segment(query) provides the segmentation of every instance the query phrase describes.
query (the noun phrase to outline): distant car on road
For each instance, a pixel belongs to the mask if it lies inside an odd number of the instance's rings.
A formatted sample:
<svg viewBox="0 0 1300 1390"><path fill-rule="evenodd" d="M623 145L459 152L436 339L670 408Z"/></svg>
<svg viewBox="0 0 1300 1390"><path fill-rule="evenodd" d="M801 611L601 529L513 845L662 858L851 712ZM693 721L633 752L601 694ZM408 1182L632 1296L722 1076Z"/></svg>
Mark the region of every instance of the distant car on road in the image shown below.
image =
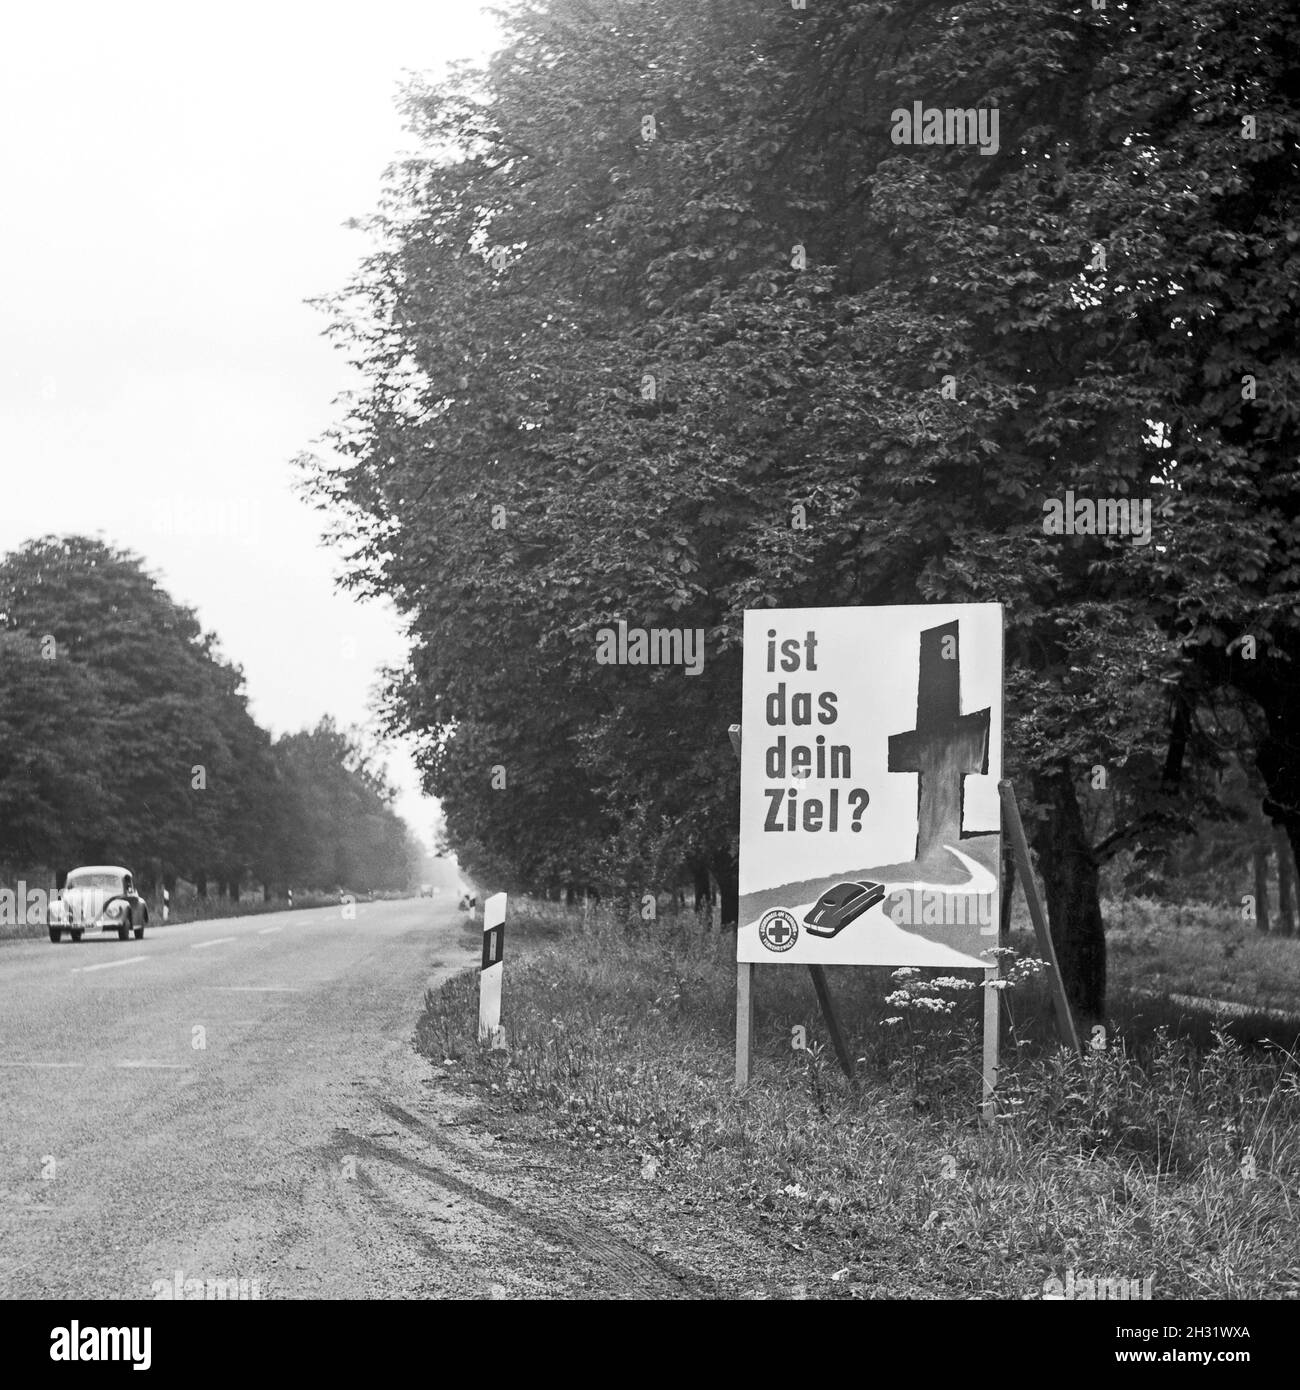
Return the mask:
<svg viewBox="0 0 1300 1390"><path fill-rule="evenodd" d="M120 940L126 941L132 933L137 940L142 938L149 920L148 905L135 889L133 875L121 866L86 866L70 870L64 887L49 907L48 926L50 941L58 943L66 929L74 942L80 941L85 930L116 930Z"/></svg>
<svg viewBox="0 0 1300 1390"><path fill-rule="evenodd" d="M426 883L419 885L419 897L433 897L433 885Z"/></svg>
<svg viewBox="0 0 1300 1390"><path fill-rule="evenodd" d="M462 890L461 896L458 905L461 910L472 911L477 905L477 894L471 890Z"/></svg>
<svg viewBox="0 0 1300 1390"><path fill-rule="evenodd" d="M885 896L885 885L872 881L848 881L836 885L823 894L805 916L803 921L810 934L823 937L833 937Z"/></svg>

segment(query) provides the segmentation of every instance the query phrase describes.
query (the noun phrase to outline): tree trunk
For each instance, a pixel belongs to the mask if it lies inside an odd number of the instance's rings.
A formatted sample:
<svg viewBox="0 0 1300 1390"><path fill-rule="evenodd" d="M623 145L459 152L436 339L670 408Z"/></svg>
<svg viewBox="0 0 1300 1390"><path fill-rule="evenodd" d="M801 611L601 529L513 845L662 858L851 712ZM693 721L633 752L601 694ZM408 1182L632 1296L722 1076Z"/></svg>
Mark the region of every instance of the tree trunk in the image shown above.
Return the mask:
<svg viewBox="0 0 1300 1390"><path fill-rule="evenodd" d="M1265 783L1268 794L1263 803L1263 813L1284 829L1291 846L1293 863L1300 862L1300 703L1294 699L1294 686L1274 679L1262 693L1256 693L1268 719L1268 731L1257 752L1256 765Z"/></svg>
<svg viewBox="0 0 1300 1390"><path fill-rule="evenodd" d="M710 866L718 884L721 909L720 916L720 924L724 927L736 928L738 921L738 864L729 855L719 854L713 857Z"/></svg>
<svg viewBox="0 0 1300 1390"><path fill-rule="evenodd" d="M707 863L695 859L689 866L693 884L693 907L697 915L704 914L704 924L706 928L711 926L712 916L713 897L710 872Z"/></svg>
<svg viewBox="0 0 1300 1390"><path fill-rule="evenodd" d="M1098 866L1088 842L1072 778L1066 765L1033 777L1035 798L1047 808L1046 817L1035 824L1033 839L1044 884L1048 917L1066 993L1081 1025L1100 1021L1105 1014L1106 960L1104 925L1100 911Z"/></svg>
<svg viewBox="0 0 1300 1390"><path fill-rule="evenodd" d="M1275 826L1274 831L1279 891L1279 931L1289 937L1297 935L1297 916L1295 859L1284 826Z"/></svg>
<svg viewBox="0 0 1300 1390"><path fill-rule="evenodd" d="M1267 841L1257 841L1253 847L1254 885L1254 903L1256 927L1261 933L1268 934L1270 930L1268 890L1268 865L1269 847Z"/></svg>
<svg viewBox="0 0 1300 1390"><path fill-rule="evenodd" d="M208 882L206 873L201 871L196 874L195 880L197 895L200 900L207 901L208 891Z"/></svg>

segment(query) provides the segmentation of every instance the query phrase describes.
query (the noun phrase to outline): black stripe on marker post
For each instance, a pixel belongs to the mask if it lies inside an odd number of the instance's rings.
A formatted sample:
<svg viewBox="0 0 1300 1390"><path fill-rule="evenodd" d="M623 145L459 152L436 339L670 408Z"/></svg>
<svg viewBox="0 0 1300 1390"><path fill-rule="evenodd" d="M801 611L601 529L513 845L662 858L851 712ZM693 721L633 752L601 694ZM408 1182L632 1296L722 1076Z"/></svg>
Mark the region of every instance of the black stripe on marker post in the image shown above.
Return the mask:
<svg viewBox="0 0 1300 1390"><path fill-rule="evenodd" d="M501 962L503 958L505 924L503 922L484 931L481 964L481 970L485 970L494 964Z"/></svg>

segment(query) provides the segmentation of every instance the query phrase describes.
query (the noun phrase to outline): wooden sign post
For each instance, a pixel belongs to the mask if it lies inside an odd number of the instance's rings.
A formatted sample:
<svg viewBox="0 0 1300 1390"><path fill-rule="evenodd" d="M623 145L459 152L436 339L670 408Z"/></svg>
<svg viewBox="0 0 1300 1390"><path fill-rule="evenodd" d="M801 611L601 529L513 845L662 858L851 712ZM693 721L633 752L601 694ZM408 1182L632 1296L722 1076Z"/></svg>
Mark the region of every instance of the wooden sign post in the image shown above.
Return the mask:
<svg viewBox="0 0 1300 1390"><path fill-rule="evenodd" d="M993 964L986 968L984 976L983 1001L982 1090L981 1118L984 1123L992 1123L996 1117L996 1105L995 1096L999 1075L999 991L996 984L999 978L999 959L995 956Z"/></svg>
<svg viewBox="0 0 1300 1390"><path fill-rule="evenodd" d="M735 1088L742 1091L749 1084L752 1061L752 1041L754 1010L753 1005L753 964L749 962L737 962Z"/></svg>

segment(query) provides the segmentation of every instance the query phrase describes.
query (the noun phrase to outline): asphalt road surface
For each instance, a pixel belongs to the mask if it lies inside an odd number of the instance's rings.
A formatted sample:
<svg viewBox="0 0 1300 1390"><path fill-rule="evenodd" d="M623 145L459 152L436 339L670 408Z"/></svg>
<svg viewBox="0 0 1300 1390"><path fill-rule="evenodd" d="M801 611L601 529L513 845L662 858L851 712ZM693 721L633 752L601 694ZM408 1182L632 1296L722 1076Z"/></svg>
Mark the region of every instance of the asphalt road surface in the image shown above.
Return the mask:
<svg viewBox="0 0 1300 1390"><path fill-rule="evenodd" d="M221 1282L226 1296L340 1298L504 1295L508 1276L469 1256L491 1244L490 1212L474 1204L478 1155L454 1140L455 1115L437 1098L433 1067L412 1051L411 1039L426 987L475 962L474 947L453 898L357 904L354 921L333 908L148 929L142 941L88 936L81 944L32 940L0 942L0 1297L154 1298L189 1281Z"/></svg>

